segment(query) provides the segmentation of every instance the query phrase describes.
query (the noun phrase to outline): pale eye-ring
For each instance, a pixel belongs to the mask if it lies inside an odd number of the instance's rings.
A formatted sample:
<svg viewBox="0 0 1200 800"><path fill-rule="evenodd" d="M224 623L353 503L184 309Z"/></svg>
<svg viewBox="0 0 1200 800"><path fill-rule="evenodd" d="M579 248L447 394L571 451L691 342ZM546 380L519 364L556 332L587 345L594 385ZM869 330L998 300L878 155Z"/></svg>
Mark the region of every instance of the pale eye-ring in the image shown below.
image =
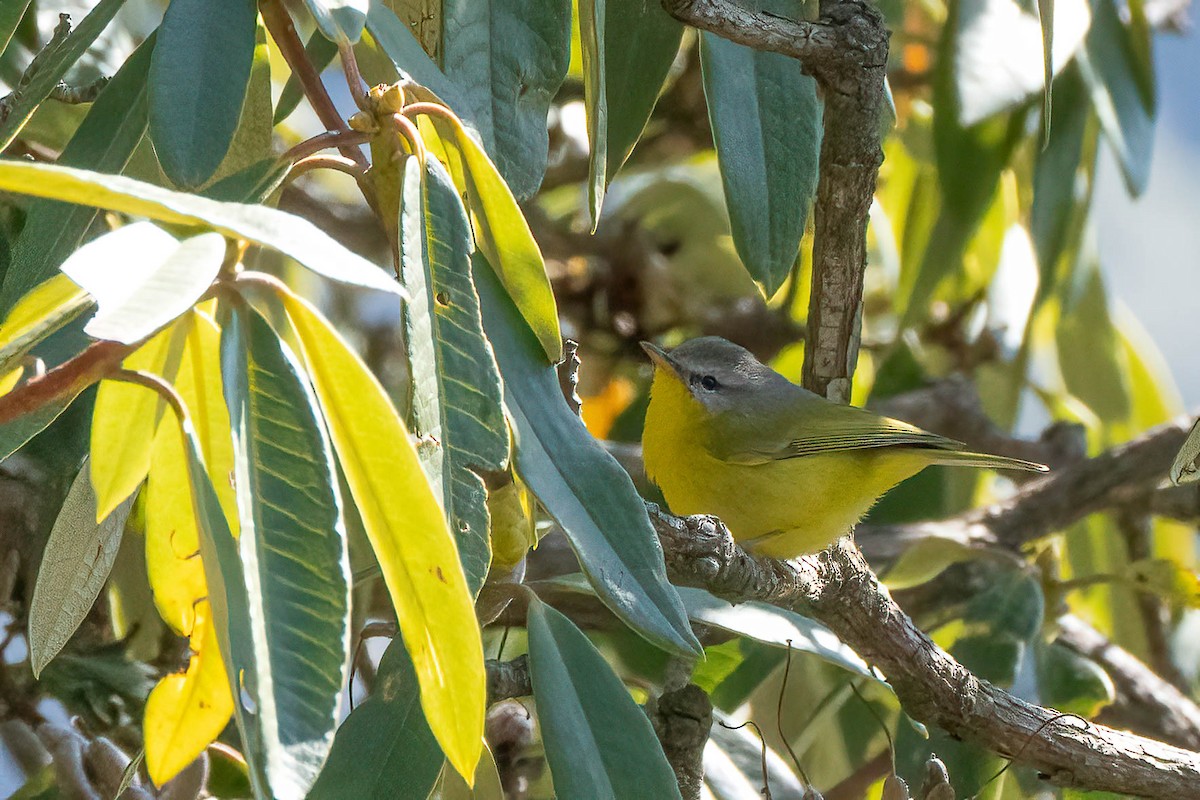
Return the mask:
<svg viewBox="0 0 1200 800"><path fill-rule="evenodd" d="M701 378L700 383L701 387L707 391L714 391L718 388L719 384L716 378L711 375L706 375Z"/></svg>

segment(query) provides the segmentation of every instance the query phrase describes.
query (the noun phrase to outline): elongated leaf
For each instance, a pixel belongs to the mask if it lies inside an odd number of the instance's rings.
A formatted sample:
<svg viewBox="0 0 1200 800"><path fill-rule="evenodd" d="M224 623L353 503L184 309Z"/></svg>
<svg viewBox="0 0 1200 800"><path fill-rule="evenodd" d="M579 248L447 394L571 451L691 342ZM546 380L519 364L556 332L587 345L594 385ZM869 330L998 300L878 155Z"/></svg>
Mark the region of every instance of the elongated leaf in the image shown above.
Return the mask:
<svg viewBox="0 0 1200 800"><path fill-rule="evenodd" d="M304 219L267 207L217 201L171 190L123 177L44 164L5 161L0 163L0 189L95 206L172 223L205 226L231 237L245 239L276 249L313 271L335 281L401 295L398 285L379 268L342 246Z"/></svg>
<svg viewBox="0 0 1200 800"><path fill-rule="evenodd" d="M358 41L365 25L369 4L368 0L304 0L313 16L321 33L330 41L336 43L354 43Z"/></svg>
<svg viewBox="0 0 1200 800"><path fill-rule="evenodd" d="M372 695L354 709L338 731L328 761L307 800L339 800L350 797L366 800L425 800L434 786L443 763L442 753L422 713L418 678L401 639L396 637L381 658Z"/></svg>
<svg viewBox="0 0 1200 800"><path fill-rule="evenodd" d="M474 275L481 299L484 325L504 379L505 402L517 441L515 460L518 473L553 517L562 525L584 571L600 598L615 614L652 643L667 650L687 654L700 651L677 593L666 579L661 547L629 476L590 435L579 418L565 404L554 368L546 366L536 339L520 317L485 260L476 257Z"/></svg>
<svg viewBox="0 0 1200 800"><path fill-rule="evenodd" d="M192 654L184 673L165 676L148 698L144 719L147 769L155 783L160 786L194 760L223 731L233 711L231 688L219 647L202 560L198 557L201 539L190 487L188 456L175 419L163 419L155 435L145 496L145 542L147 575L159 615L179 634L187 636ZM237 524L236 506L229 478L234 466L229 422L220 384L219 331L209 317L193 311L184 322L188 327L182 360L173 386L191 412L197 438L227 521Z"/></svg>
<svg viewBox="0 0 1200 800"><path fill-rule="evenodd" d="M577 7L583 70L585 103L589 145L588 197L591 226L593 233L599 223L607 183L608 167L608 94L606 86L606 0L578 0Z"/></svg>
<svg viewBox="0 0 1200 800"><path fill-rule="evenodd" d="M87 244L63 264L62 271L94 297L100 307L83 331L94 338L134 344L186 312L209 288L217 276L225 256L225 238L215 233L200 234L181 243L150 223L135 223Z"/></svg>
<svg viewBox="0 0 1200 800"><path fill-rule="evenodd" d="M797 651L811 654L847 670L872 679L877 678L862 658L823 625L799 614L758 602L747 602L735 606L701 589L681 588L679 594L691 619L770 644L791 648Z"/></svg>
<svg viewBox="0 0 1200 800"><path fill-rule="evenodd" d="M456 150L464 166L460 190L466 193L475 221L476 245L489 261L525 321L537 337L551 364L562 359L562 345L556 303L540 250L515 199L484 151L460 124L439 117L434 119L446 145Z"/></svg>
<svg viewBox="0 0 1200 800"><path fill-rule="evenodd" d="M1033 176L1033 202L1030 214L1030 228L1038 258L1040 276L1038 293L1040 300L1051 296L1059 280L1060 260L1064 253L1072 252L1068 245L1073 222L1078 226L1082 200L1077 191L1077 176L1083 164L1084 140L1088 120L1091 114L1087 93L1077 67L1072 65L1056 81L1051 121L1051 133L1045 147L1038 153Z"/></svg>
<svg viewBox="0 0 1200 800"><path fill-rule="evenodd" d="M481 745L485 707L485 682L481 636L473 612L472 596L437 496L432 492L409 437L382 387L331 326L310 306L292 295L283 298L328 424L345 475L393 601L402 633L406 637L422 691L422 706L434 734L456 769L472 775Z"/></svg>
<svg viewBox="0 0 1200 800"><path fill-rule="evenodd" d="M660 3L643 0L605 0L605 30L620 33L606 38L604 57L607 116L607 134L606 183L611 182L632 151L649 119L680 45L683 31L683 25L666 13Z"/></svg>
<svg viewBox="0 0 1200 800"><path fill-rule="evenodd" d="M257 313L239 305L222 328L222 375L234 438L235 478L241 534L238 540L245 571L255 649L258 725L266 756L266 771L276 798L303 798L314 782L331 744L339 715L349 641L348 560L332 455L312 394L293 355Z"/></svg>
<svg viewBox="0 0 1200 800"><path fill-rule="evenodd" d="M92 44L122 6L126 0L100 0L90 12L60 44L53 45L39 55L26 74L29 79L23 86L19 86L13 104L4 120L0 122L0 151L6 149L28 121L40 104L44 102L54 88Z"/></svg>
<svg viewBox="0 0 1200 800"><path fill-rule="evenodd" d="M255 30L255 41L249 80L237 125L227 151L201 193L209 197L214 197L208 190L222 180L228 177L265 160L276 160L272 151L273 138L272 80L271 75L269 37L265 24L259 18ZM247 197L230 198L242 202L255 202Z"/></svg>
<svg viewBox="0 0 1200 800"><path fill-rule="evenodd" d="M198 599L189 646L191 653L185 673L167 675L153 689L146 702L143 731L147 771L156 786L162 786L176 776L205 751L227 725L233 712L233 700L208 602ZM181 461L179 467L186 471L186 462Z"/></svg>
<svg viewBox="0 0 1200 800"><path fill-rule="evenodd" d="M318 30L313 32L305 46L305 54L318 74L326 69L338 52L336 44ZM303 90L299 78L293 73L287 79L275 108L273 121L276 125L286 119L296 108L304 97Z"/></svg>
<svg viewBox="0 0 1200 800"><path fill-rule="evenodd" d="M156 606L163 620L180 635L189 636L194 626L196 603L208 596L203 565L196 556L200 547L200 532L191 499L187 459L174 419L163 419L154 435L149 474L145 491L145 553L147 574ZM204 459L231 531L237 536L237 506L229 476L234 470L230 425L222 389L219 348L220 333L213 321L202 313L193 312L181 323L185 337L180 365L172 382L188 410Z"/></svg>
<svg viewBox="0 0 1200 800"><path fill-rule="evenodd" d="M1078 62L1106 139L1117 157L1128 191L1135 196L1143 192L1149 179L1153 148L1155 108L1152 91L1148 94L1143 88L1143 76L1150 67L1139 65L1137 51L1132 39L1133 34L1123 23L1113 0L1098 0L1094 8L1094 20Z"/></svg>
<svg viewBox="0 0 1200 800"><path fill-rule="evenodd" d="M571 8L569 0L448 0L443 5L441 62L447 77L466 90L475 113L472 119L500 172L516 197L524 199L531 197L540 185L546 164L548 146L547 111L566 74L569 61Z"/></svg>
<svg viewBox="0 0 1200 800"><path fill-rule="evenodd" d="M117 381L102 381L98 390L92 417L90 449L94 456L91 461L91 477L97 500L97 520L102 519L134 492L146 477L150 466L152 446L156 429L167 411L165 401L155 392L143 386ZM177 325L162 332L125 359L123 366L127 369L150 372L172 382L180 364L186 331L184 326Z"/></svg>
<svg viewBox="0 0 1200 800"><path fill-rule="evenodd" d="M0 53L3 53L26 11L30 0L11 0L0 4Z"/></svg>
<svg viewBox="0 0 1200 800"><path fill-rule="evenodd" d="M701 40L701 64L715 146L717 150L735 247L748 271L769 297L784 282L796 259L810 205L816 191L823 108L816 94L816 82L804 74L799 61L776 53L758 52L705 32ZM785 14L793 7L787 2L770 2L762 4L766 10Z"/></svg>
<svg viewBox="0 0 1200 800"><path fill-rule="evenodd" d="M254 56L256 9L253 0L171 0L163 19L150 68L149 116L151 136L160 165L173 183L193 190L211 178L228 150L241 114Z"/></svg>
<svg viewBox="0 0 1200 800"><path fill-rule="evenodd" d="M30 664L36 678L67 642L90 611L106 581L115 559L133 500L129 498L101 520L96 522L96 497L92 489L86 462L72 484L47 541L29 609L29 634Z"/></svg>
<svg viewBox="0 0 1200 800"><path fill-rule="evenodd" d="M40 285L20 300L0 325L0 373L7 373L38 343L75 318L91 305L92 301L82 289L64 275L59 275Z"/></svg>
<svg viewBox="0 0 1200 800"><path fill-rule="evenodd" d="M262 732L259 726L259 676L255 666L254 633L244 571L237 544L224 517L220 502L205 466L200 445L190 418L178 419L181 437L186 454L193 508L200 535L200 548L214 624L230 687L249 779L253 785L255 797L272 796L266 775L266 758Z"/></svg>
<svg viewBox="0 0 1200 800"><path fill-rule="evenodd" d="M449 521L458 538L459 551L472 593L479 592L491 559L486 489L477 472L503 470L508 458L508 433L502 410L500 378L483 332L478 299L471 277L469 225L464 208L445 169L434 158L427 159L423 177L416 157L410 157L405 167L399 221L402 282L411 299L404 307L405 343L411 370L410 429L427 442L418 452L429 478L441 493Z"/></svg>
<svg viewBox="0 0 1200 800"><path fill-rule="evenodd" d="M586 636L560 613L534 597L528 611L529 654L531 678L546 757L553 776L556 795L575 800L635 797L680 798L679 787L646 715L631 698L628 691Z"/></svg>
<svg viewBox="0 0 1200 800"><path fill-rule="evenodd" d="M147 128L146 77L156 37L152 34L126 61L101 92L58 160L59 165L96 170L107 173L119 173L124 170ZM9 308L23 295L51 276L61 263L76 249L97 214L91 206L72 205L52 200L37 200L29 204L24 228L14 244L11 262L0 291L0 313Z"/></svg>

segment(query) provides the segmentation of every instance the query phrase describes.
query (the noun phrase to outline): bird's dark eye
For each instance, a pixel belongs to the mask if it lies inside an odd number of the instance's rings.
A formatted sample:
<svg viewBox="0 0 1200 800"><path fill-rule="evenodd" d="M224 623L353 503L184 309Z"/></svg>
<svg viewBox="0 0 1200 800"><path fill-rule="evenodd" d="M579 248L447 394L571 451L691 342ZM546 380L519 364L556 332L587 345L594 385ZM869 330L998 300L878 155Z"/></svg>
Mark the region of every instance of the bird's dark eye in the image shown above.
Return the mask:
<svg viewBox="0 0 1200 800"><path fill-rule="evenodd" d="M704 390L710 391L714 391L718 388L719 384L716 378L710 375L706 375L701 378L700 384Z"/></svg>

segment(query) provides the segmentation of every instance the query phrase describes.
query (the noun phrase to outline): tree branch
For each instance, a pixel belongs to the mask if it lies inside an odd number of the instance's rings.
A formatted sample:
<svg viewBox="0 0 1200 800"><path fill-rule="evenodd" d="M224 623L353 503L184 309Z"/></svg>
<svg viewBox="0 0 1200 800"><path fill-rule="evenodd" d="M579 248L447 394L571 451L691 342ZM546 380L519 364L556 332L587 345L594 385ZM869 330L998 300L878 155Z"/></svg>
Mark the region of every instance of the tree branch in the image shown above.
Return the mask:
<svg viewBox="0 0 1200 800"><path fill-rule="evenodd" d="M1200 798L1200 754L1088 722L1022 701L974 676L921 632L878 582L853 544L844 540L815 555L788 562L753 556L738 547L722 524L713 517L676 518L652 508L651 517L663 545L668 574L673 583L705 589L732 602L758 600L802 612L822 622L885 675L909 716L1037 770L1043 778L1059 786L1115 792L1144 797Z"/></svg>
<svg viewBox="0 0 1200 800"><path fill-rule="evenodd" d="M748 11L730 0L663 0L664 8L681 21L752 48L782 53L796 58L821 87L824 102L823 131L814 214L814 257L803 382L806 388L843 403L848 399L859 343L868 215L882 158L881 133L889 33L880 12L864 0L821 0L819 21L795 21L764 12Z"/></svg>

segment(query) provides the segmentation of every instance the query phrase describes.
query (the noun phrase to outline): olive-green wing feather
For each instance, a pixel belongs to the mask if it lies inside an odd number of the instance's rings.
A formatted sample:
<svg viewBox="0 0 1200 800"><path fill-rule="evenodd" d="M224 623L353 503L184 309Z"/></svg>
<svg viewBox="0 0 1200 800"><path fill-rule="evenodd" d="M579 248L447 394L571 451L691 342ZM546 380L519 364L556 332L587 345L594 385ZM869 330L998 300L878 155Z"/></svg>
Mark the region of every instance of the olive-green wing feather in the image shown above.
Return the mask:
<svg viewBox="0 0 1200 800"><path fill-rule="evenodd" d="M860 408L836 404L806 392L789 397L787 403L773 403L769 412L760 412L733 425L736 430L726 430L725 442L738 443L719 456L730 463L751 464L846 451L894 447L929 449L930 462L951 465L1046 471L1043 465L1017 459L965 451L965 444L927 431L901 421L881 416Z"/></svg>

